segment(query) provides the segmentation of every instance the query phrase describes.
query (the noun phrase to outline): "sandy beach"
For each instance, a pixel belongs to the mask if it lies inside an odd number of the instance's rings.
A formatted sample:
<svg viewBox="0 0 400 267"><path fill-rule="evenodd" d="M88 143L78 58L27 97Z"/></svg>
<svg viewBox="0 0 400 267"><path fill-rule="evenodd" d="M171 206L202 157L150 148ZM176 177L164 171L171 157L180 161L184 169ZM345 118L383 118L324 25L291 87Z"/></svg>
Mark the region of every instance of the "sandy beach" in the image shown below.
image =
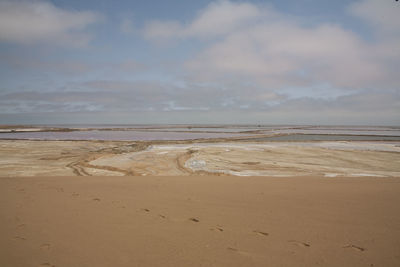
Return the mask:
<svg viewBox="0 0 400 267"><path fill-rule="evenodd" d="M400 181L396 178L382 178L360 177L343 178L299 177L293 178L214 176L180 176L160 177L149 176L145 177L16 177L0 179L0 236L0 266L7 266L400 266L400 216L398 204L400 200Z"/></svg>

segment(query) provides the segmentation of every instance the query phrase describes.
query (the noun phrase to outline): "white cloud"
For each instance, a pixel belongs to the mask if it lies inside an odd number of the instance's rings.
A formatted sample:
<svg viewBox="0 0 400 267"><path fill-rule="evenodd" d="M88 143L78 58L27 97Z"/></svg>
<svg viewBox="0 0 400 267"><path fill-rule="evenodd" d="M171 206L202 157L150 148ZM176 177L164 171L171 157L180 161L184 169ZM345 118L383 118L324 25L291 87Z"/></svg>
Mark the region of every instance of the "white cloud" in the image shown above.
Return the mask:
<svg viewBox="0 0 400 267"><path fill-rule="evenodd" d="M246 3L234 3L227 1L217 1L219 2L212 3L196 17L190 25L185 29L184 34L198 36L218 35L231 32L260 17L261 15L261 10L252 4Z"/></svg>
<svg viewBox="0 0 400 267"><path fill-rule="evenodd" d="M374 60L386 66L386 72L388 79L393 76L400 76L396 72L400 67L400 6L399 2L393 1L369 0L364 0L353 3L348 9L349 13L359 18L372 28L373 36L375 40L373 48L369 51L370 55L374 57ZM399 84L397 79L397 84Z"/></svg>
<svg viewBox="0 0 400 267"><path fill-rule="evenodd" d="M86 46L91 39L91 35L85 31L88 26L101 20L101 15L88 11L71 11L62 9L55 6L51 3L43 1L7 1L0 1L0 41L13 43L26 44L42 43L49 44L54 44L70 46Z"/></svg>
<svg viewBox="0 0 400 267"><path fill-rule="evenodd" d="M356 33L341 26L324 23L310 27L305 25L300 18L294 18L276 11L268 6L223 0L211 3L187 24L176 21L153 21L144 28L144 37L154 40L177 40L188 38L202 40L206 37L219 37L208 40L206 48L186 62L185 66L192 80L203 82L233 81L247 83L252 82L271 90L291 86L311 86L326 84L333 87L354 89L371 88L394 88L400 83L400 77L395 70L399 68L400 54L400 20L398 14L398 5L394 1L362 0L348 7L349 12L373 25L372 31L376 34L377 40L373 42L365 40Z"/></svg>
<svg viewBox="0 0 400 267"><path fill-rule="evenodd" d="M349 7L350 13L364 20L375 28L379 34L394 35L398 38L400 33L400 18L399 14L400 4L395 1L369 0L365 0L356 2Z"/></svg>
<svg viewBox="0 0 400 267"><path fill-rule="evenodd" d="M172 38L197 37L204 37L202 38L212 37L228 33L241 28L252 23L262 16L272 16L275 14L270 10L261 10L254 5L247 3L233 3L226 0L222 0L211 3L203 10L199 12L192 22L186 24L175 21L152 21L147 24L144 30L144 36L149 39L153 39L160 40Z"/></svg>
<svg viewBox="0 0 400 267"><path fill-rule="evenodd" d="M95 81L86 83L86 87L97 90L60 92L35 92L31 91L0 94L0 119L7 117L7 114L22 113L25 119L33 113L46 113L47 115L42 114L41 119L57 112L67 112L69 117L71 112L78 112L75 114L78 118L88 111L103 112L105 116L115 115L115 120L110 122L121 121L136 116L143 119L147 112L154 112L154 116L145 122L157 123L159 118L163 118L169 123L177 123L177 118L185 118L185 123L257 123L280 124L284 123L295 124L324 124L399 125L400 93L395 91L368 91L330 99L318 99L310 97L291 99L282 98L277 105L263 105L264 100L276 99L277 95L267 95L262 99L254 94L234 89L230 91L217 90L209 87L201 88L192 87L189 89L165 87L165 85L150 83L126 83L111 81ZM99 119L97 115L93 114L92 118ZM101 121L105 117L100 115ZM139 123L136 119L132 123ZM92 119L85 122L93 122Z"/></svg>
<svg viewBox="0 0 400 267"><path fill-rule="evenodd" d="M386 79L385 68L381 63L372 59L370 52L374 49L369 45L364 43L353 34L333 25L324 25L313 28L305 28L292 24L274 23L276 24L265 24L245 30L232 33L222 40L215 43L206 49L185 65L193 73L203 79L217 79L222 76L229 76L240 77L245 80L251 80L270 88L276 88L288 86L302 86L319 83L327 83L339 87L358 88L367 86L374 82Z"/></svg>
<svg viewBox="0 0 400 267"><path fill-rule="evenodd" d="M102 80L95 80L81 83L72 83L62 88L57 88L47 91L40 90L36 91L29 90L25 91L15 91L0 93L0 113L12 113L14 107L5 104L13 103L21 109L26 106L26 113L40 107L36 112L46 112L44 102L53 108L62 103L71 104L76 103L87 103L91 106L97 106L101 107L106 111L123 111L168 110L204 110L208 109L219 110L234 109L240 106L246 106L250 109L264 109L268 107L267 102L272 101L280 102L285 100L285 96L272 93L266 93L258 88L254 88L248 87L246 92L240 89L242 88L232 87L227 90L210 86L201 86L194 84L190 84L186 87L179 87L175 85L154 82L136 81ZM23 103L22 106L17 103Z"/></svg>

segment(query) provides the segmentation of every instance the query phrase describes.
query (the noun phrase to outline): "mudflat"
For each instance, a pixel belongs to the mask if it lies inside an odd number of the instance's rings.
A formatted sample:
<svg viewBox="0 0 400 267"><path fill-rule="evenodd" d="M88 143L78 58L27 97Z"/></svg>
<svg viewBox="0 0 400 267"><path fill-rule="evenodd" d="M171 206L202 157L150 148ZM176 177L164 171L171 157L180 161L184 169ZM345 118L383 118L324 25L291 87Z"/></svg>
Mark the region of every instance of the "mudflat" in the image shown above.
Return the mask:
<svg viewBox="0 0 400 267"><path fill-rule="evenodd" d="M0 179L0 266L330 266L400 266L400 180L396 178L354 177L338 177L332 178L319 176L287 177L189 176L165 176L83 177L72 176L56 177L37 176L33 177L5 177Z"/></svg>
<svg viewBox="0 0 400 267"><path fill-rule="evenodd" d="M112 141L40 141L18 140L0 140L0 176L98 176L117 176L126 175L130 176L221 175L256 176L307 176L312 175L332 177L368 176L391 177L400 177L400 149L399 142L388 142L370 141L366 142L352 141L294 142L264 142L224 140L215 141L203 140L134 142Z"/></svg>

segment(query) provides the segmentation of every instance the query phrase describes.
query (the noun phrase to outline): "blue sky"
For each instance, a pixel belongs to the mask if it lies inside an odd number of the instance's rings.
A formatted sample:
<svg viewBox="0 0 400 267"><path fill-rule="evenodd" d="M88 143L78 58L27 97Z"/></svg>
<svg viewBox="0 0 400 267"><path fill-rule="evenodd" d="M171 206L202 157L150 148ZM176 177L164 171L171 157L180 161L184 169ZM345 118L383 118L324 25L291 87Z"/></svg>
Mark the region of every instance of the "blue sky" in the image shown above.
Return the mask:
<svg viewBox="0 0 400 267"><path fill-rule="evenodd" d="M393 0L363 0L231 1L226 0L170 1L118 1L38 0L34 1L0 0L0 123L223 123L400 125L400 79L398 73L400 65L400 4Z"/></svg>

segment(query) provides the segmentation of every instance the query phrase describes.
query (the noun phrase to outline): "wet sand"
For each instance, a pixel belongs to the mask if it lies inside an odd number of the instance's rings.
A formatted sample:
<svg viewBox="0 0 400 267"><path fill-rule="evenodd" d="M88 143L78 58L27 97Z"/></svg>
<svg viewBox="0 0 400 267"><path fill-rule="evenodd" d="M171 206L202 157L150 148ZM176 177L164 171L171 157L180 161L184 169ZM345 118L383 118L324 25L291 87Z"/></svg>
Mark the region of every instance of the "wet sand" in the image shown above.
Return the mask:
<svg viewBox="0 0 400 267"><path fill-rule="evenodd" d="M217 176L121 177L20 177L0 178L0 266L328 266L400 266L400 260L400 180L396 178L353 177L349 178L295 177L285 178Z"/></svg>

